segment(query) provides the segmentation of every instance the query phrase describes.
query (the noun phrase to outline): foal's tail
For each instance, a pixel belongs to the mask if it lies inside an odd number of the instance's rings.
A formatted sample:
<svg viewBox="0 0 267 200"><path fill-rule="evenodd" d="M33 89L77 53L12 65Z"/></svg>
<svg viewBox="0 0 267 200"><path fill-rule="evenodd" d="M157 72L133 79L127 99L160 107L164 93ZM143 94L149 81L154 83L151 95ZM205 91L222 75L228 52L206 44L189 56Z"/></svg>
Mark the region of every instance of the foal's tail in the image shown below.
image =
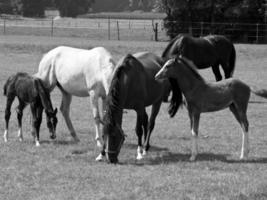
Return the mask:
<svg viewBox="0 0 267 200"><path fill-rule="evenodd" d="M10 81L15 77L13 76L12 76L8 78L4 85L3 90L3 95L6 96L7 94L7 89L10 83Z"/></svg>
<svg viewBox="0 0 267 200"><path fill-rule="evenodd" d="M252 85L250 88L252 93L253 93L258 96L265 98L267 98L267 90L265 89L257 89L256 87L252 87Z"/></svg>

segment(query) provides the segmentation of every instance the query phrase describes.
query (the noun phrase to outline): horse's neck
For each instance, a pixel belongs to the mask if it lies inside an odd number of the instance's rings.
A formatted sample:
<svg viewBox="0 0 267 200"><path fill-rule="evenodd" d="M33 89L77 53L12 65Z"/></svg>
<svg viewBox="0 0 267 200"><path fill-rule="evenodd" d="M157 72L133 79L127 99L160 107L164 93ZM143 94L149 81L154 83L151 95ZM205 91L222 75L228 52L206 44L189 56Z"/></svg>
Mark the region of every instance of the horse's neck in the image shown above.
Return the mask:
<svg viewBox="0 0 267 200"><path fill-rule="evenodd" d="M39 96L40 96L41 102L45 110L50 111L48 112L53 112L52 102L51 101L49 93L46 91L44 90L46 90L41 82L41 80L36 79L35 82L37 84Z"/></svg>
<svg viewBox="0 0 267 200"><path fill-rule="evenodd" d="M186 98L197 88L202 85L206 84L205 81L201 80L194 76L188 69L183 72L181 73L182 72L177 73L177 78L179 86L182 92Z"/></svg>

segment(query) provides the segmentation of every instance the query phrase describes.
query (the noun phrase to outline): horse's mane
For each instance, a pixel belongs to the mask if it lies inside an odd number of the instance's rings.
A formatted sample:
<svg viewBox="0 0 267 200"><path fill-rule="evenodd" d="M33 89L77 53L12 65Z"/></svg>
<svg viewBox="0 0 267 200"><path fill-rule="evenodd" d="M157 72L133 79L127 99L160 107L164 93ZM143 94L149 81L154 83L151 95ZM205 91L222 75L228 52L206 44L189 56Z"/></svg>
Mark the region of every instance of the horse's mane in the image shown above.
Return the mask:
<svg viewBox="0 0 267 200"><path fill-rule="evenodd" d="M183 56L180 56L178 59L184 64L189 68L187 69L191 69L189 70L194 74L197 79L201 81L205 81L205 80L200 74L197 69L197 68L194 63L190 60Z"/></svg>
<svg viewBox="0 0 267 200"><path fill-rule="evenodd" d="M117 67L114 72L112 80L109 88L109 92L107 96L107 108L106 113L104 118L104 122L113 126L116 124L115 117L116 112L121 109L120 105L119 104L120 91L121 87L120 80L124 70L126 69L124 68L129 66L127 64L129 60L134 58L135 59L131 54L128 54L122 59L118 62Z"/></svg>
<svg viewBox="0 0 267 200"><path fill-rule="evenodd" d="M167 46L163 52L161 56L163 58L167 57L166 56L166 55L172 47L181 36L184 36L182 34L178 34L177 36L172 39L171 40L168 44Z"/></svg>
<svg viewBox="0 0 267 200"><path fill-rule="evenodd" d="M168 110L168 112L170 116L170 117L174 117L177 112L179 108L182 104L182 93L178 83L176 79L172 78L169 78L169 81L171 85L172 89L172 96Z"/></svg>

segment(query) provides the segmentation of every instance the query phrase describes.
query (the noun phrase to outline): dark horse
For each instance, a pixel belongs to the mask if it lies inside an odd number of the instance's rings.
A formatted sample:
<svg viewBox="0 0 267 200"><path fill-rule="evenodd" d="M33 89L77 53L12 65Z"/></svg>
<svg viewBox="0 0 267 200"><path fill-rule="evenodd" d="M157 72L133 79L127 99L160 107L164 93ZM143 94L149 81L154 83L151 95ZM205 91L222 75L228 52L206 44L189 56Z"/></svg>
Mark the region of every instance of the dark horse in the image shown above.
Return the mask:
<svg viewBox="0 0 267 200"><path fill-rule="evenodd" d="M48 90L44 87L41 80L37 78L31 76L26 73L18 73L9 77L4 86L4 94L7 98L5 113L5 117L6 127L4 137L6 143L8 139L8 129L9 121L11 113L10 109L16 96L18 98L19 104L16 109L19 128L18 135L21 141L23 140L22 129L22 121L23 111L27 104L30 104L33 119L32 122L32 134L35 138L36 146L40 146L39 139L39 134L40 126L42 119L42 113L44 108L46 113L47 119L47 127L49 128L50 134L51 139L55 139L56 135L55 130L56 132L57 119L56 117L57 109L54 110L50 99L50 95Z"/></svg>
<svg viewBox="0 0 267 200"><path fill-rule="evenodd" d="M162 57L165 61L175 56L179 56L181 55L186 57L194 62L198 69L202 69L212 67L213 72L217 81L221 80L222 76L219 69L220 64L225 74L225 78L230 78L233 74L235 66L236 52L233 43L225 37L221 35L210 35L203 37L197 38L187 35L179 34L178 36L171 40L163 52Z"/></svg>
<svg viewBox="0 0 267 200"><path fill-rule="evenodd" d="M192 136L192 152L190 160L194 161L198 153L197 143L198 133L200 114L204 112L211 112L221 110L229 107L231 111L237 120L241 127L243 132L241 154L239 159L247 159L249 150L248 132L249 126L246 113L251 91L252 92L257 95L267 98L267 90L257 90L249 86L240 80L231 78L216 82L207 82L198 72L193 62L183 57L169 59L155 77L157 80L161 80L165 78L175 78L179 87L177 91L182 92L186 100L190 121ZM182 103L182 99L178 98L176 104L176 112Z"/></svg>
<svg viewBox="0 0 267 200"><path fill-rule="evenodd" d="M155 124L155 119L159 111L162 102L165 97L169 95L170 88L170 84L168 80L156 81L154 78L155 74L159 71L163 64L162 59L154 54L145 52L132 55L129 54L120 60L115 70L111 83L107 100L107 109L104 118L103 134L104 140L103 152L98 156L97 160L100 160L106 154L108 160L113 163L119 162L117 158L125 137L121 127L122 121L123 109L132 109L136 111L137 115L136 128L135 130L138 138L137 159L142 159L142 136L144 132L145 141L143 155L149 147L149 138ZM149 120L149 122L145 107L152 105L151 115Z"/></svg>

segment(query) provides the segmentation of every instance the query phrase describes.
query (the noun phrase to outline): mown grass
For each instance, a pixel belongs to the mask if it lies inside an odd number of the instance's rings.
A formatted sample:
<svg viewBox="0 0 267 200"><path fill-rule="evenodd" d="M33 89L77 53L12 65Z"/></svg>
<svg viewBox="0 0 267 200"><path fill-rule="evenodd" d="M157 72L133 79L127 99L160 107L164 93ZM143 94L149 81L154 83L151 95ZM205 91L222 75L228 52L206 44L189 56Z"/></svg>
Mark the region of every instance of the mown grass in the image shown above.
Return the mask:
<svg viewBox="0 0 267 200"><path fill-rule="evenodd" d="M163 105L157 119L156 126L151 139L152 148L147 158L137 162L135 159L137 139L134 132L136 116L132 110L124 114L123 129L128 136L119 156L121 164L113 165L104 162L98 163L94 161L99 152L95 145L93 120L88 98L73 98L71 109L71 117L81 142L76 145L69 140L69 134L61 114L58 115L59 121L56 141L51 141L44 122L41 128L41 148L35 148L30 132L30 114L28 108L24 111L23 127L25 139L21 144L16 137L17 125L14 109L17 103L14 103L12 117L10 121L10 139L7 144L0 140L0 199L65 199L187 199L267 199L267 136L266 132L267 100L252 95L248 110L248 116L250 124L250 142L251 148L250 157L247 162L239 162L239 157L241 146L241 130L231 113L227 110L214 113L202 114L200 124L200 154L196 162L189 162L190 148L190 135L188 115L185 109L180 110L174 119L170 119L167 114L167 105ZM95 41L82 38L62 38L19 36L0 36L0 86L2 87L8 76L19 71L25 71L29 73L35 73L39 62L43 54L58 45L67 45L85 48L90 48L96 46L103 46L110 50L116 60L127 53L149 50L160 55L167 43L141 42ZM236 45L237 53L237 62L235 76L251 85L267 88L267 49L266 45ZM4 131L4 117L5 99L1 94L0 99L0 109L1 115L0 130ZM59 91L55 89L52 94L52 99L55 106L59 108L61 96ZM215 81L210 69L200 71L208 80Z"/></svg>

